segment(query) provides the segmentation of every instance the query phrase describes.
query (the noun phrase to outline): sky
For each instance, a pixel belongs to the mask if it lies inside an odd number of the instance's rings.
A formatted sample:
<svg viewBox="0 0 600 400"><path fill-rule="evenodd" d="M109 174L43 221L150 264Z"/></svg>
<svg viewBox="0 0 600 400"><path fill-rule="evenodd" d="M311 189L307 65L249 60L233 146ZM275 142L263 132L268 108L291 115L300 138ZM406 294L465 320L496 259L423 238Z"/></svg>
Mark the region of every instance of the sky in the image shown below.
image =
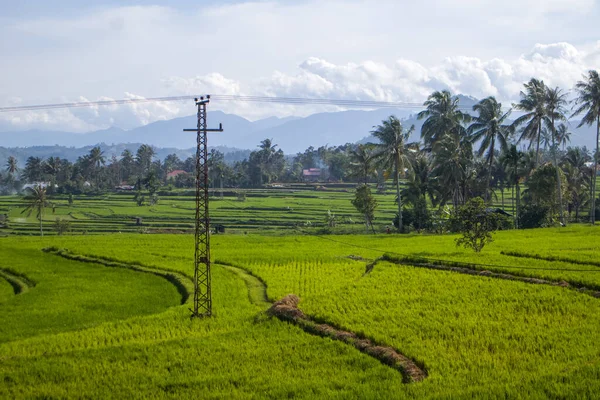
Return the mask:
<svg viewBox="0 0 600 400"><path fill-rule="evenodd" d="M507 105L518 99L523 83L535 76L548 84L569 90L590 69L600 69L600 0L477 0L363 1L358 0L218 1L76 1L0 0L0 106L195 94L231 94L415 102L423 102L432 91L444 89L480 98L492 95ZM194 114L194 104L178 102L0 114L0 130L47 129L82 132L116 126L126 129L159 120ZM254 119L272 116L304 115L336 109L304 106L216 103L210 107Z"/></svg>

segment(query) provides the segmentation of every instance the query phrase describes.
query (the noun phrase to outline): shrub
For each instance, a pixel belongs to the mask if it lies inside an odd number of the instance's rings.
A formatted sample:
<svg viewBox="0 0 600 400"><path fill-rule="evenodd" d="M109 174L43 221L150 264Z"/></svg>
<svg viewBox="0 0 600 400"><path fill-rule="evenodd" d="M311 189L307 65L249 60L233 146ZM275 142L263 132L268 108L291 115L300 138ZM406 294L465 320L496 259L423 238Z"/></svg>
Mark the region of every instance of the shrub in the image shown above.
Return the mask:
<svg viewBox="0 0 600 400"><path fill-rule="evenodd" d="M452 218L452 224L462 236L456 239L456 245L471 248L476 252L480 252L485 245L494 241L492 235L497 228L498 224L498 214L489 211L481 198L477 197L470 200L456 211Z"/></svg>
<svg viewBox="0 0 600 400"><path fill-rule="evenodd" d="M70 221L64 219L58 218L56 218L54 225L54 229L55 229L58 235L62 235L67 232L71 232L71 226Z"/></svg>
<svg viewBox="0 0 600 400"><path fill-rule="evenodd" d="M550 210L548 206L536 204L529 204L522 207L519 214L519 227L525 229L536 228L543 227L551 225L550 216Z"/></svg>
<svg viewBox="0 0 600 400"><path fill-rule="evenodd" d="M355 198L351 202L358 212L363 215L365 219L365 223L367 227L372 225L374 217L374 212L377 207L377 202L371 193L370 188L366 185L362 185L356 189Z"/></svg>

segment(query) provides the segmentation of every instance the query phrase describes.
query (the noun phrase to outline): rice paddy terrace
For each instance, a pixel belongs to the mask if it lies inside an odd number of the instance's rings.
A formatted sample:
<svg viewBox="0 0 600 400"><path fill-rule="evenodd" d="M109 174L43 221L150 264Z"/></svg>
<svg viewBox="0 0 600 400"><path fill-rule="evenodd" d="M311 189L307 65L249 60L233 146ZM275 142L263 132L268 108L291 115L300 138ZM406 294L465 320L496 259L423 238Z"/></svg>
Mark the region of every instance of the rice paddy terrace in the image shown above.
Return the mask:
<svg viewBox="0 0 600 400"><path fill-rule="evenodd" d="M456 248L452 236L396 235L277 236L249 235L217 235L212 238L214 317L190 321L188 308L193 268L193 236L122 234L0 238L0 398L116 397L121 398L486 398L596 398L600 390L600 268L600 228L576 226L566 228L498 232L495 242L478 254Z"/></svg>
<svg viewBox="0 0 600 400"><path fill-rule="evenodd" d="M328 210L336 216L336 233L364 233L363 219L351 204L354 194L355 184L333 184L324 186L305 184L297 184L263 189L226 190L222 198L219 191L213 191L211 201L211 224L224 226L227 232L240 233L248 232L275 233L293 233L299 230L313 230L323 227ZM56 195L51 198L52 205L46 209L43 220L47 228L44 234L53 234L52 225L58 218L68 221L74 234L111 233L181 233L192 232L194 227L195 197L193 190L175 190L171 192L161 192L159 204L151 205L146 201L141 207L137 205L131 192L112 193L104 195L75 195L70 206L67 196ZM8 217L7 228L0 228L0 234L34 235L39 234L39 223L34 212L30 217L22 213L24 206L22 199L15 196L0 196L0 214ZM373 188L374 195L378 203L374 223L378 232L385 232L385 226L390 226L397 211L394 189L379 193ZM505 191L504 198L499 191L495 206L501 207L510 213L514 212L510 191Z"/></svg>

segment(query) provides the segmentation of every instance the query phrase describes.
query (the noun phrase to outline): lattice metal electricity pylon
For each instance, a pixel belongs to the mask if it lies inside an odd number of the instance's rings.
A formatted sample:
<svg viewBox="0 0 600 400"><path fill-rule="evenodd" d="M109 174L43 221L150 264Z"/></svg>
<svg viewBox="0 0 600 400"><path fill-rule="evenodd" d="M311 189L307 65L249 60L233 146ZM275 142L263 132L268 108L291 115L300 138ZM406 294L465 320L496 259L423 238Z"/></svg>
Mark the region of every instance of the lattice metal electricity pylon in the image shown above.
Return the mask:
<svg viewBox="0 0 600 400"><path fill-rule="evenodd" d="M207 132L223 132L222 125L217 129L207 129L207 114L206 107L210 100L210 94L195 100L198 109L197 114L197 129L184 129L185 132L197 132L196 171L196 204L195 227L195 253L194 276L194 307L191 318L198 317L211 316L212 312L211 278L210 259L210 229L209 206L209 184Z"/></svg>

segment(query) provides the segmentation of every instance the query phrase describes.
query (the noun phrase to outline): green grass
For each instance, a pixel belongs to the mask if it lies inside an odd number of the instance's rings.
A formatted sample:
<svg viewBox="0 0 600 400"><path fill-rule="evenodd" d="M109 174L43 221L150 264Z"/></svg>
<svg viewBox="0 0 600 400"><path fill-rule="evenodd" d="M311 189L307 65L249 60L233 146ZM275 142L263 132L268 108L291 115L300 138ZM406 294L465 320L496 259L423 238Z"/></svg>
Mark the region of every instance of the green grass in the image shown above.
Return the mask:
<svg viewBox="0 0 600 400"><path fill-rule="evenodd" d="M348 231L362 232L364 229L361 217L352 206L350 201L354 196L352 188L334 189L324 192L315 190L310 186L299 185L295 188L283 189L265 189L243 190L247 195L247 201L241 202L237 201L237 197L230 192L222 199L218 195L211 199L211 223L225 225L229 232L244 232L260 230L264 233L286 231L292 231L297 227L308 229L323 225L327 210L331 210L338 218L340 227ZM159 232L165 230L181 232L190 232L194 229L195 199L192 191L174 192L167 196L161 196L159 204L152 206L146 205L139 207L135 204L132 193L117 193L98 196L74 196L74 204L69 206L66 196L57 195L52 198L54 209L47 207L43 222L46 233L53 234L52 224L58 218L67 219L71 224L73 233ZM2 196L0 200L0 213L6 213L9 217L9 228L7 232L23 235L39 234L39 223L34 214L28 217L22 213L23 207L22 200L15 196ZM376 216L380 231L386 225L390 225L396 211L395 197L390 190L390 194L376 195L380 205ZM136 226L136 218L142 218L142 226Z"/></svg>
<svg viewBox="0 0 600 400"><path fill-rule="evenodd" d="M387 253L487 264L486 269L600 285L600 273L574 271L581 268L600 271L600 267L503 255L503 251L515 250L593 260L600 228L577 226L564 229L499 232L495 241L478 254L456 247L452 236L396 235L329 236L325 238L305 236L216 235L212 237L214 318L189 321L188 305L178 305L178 292L165 280L149 274L65 260L39 250L44 247L68 248L73 253L177 271L190 275L193 271L193 237L189 235L115 235L0 239L0 250L12 269L38 282L30 291L0 304L0 321L16 321L0 338L0 397L118 397L285 398L594 398L600 391L600 300L565 288L453 273L379 262L370 273L365 274L366 261L350 260L350 255L373 259ZM392 346L424 366L430 376L421 383L403 384L399 373L342 342L310 336L295 326L261 315L267 305L258 295L257 283L221 266L219 262L244 268L265 283L271 301L293 292L301 297L300 308L311 317L357 333L383 345ZM89 315L83 304L88 295L105 304L105 309ZM113 286L126 281L132 294L130 300ZM144 310L148 298L155 303L168 297L168 304ZM111 281L120 272L130 274Z"/></svg>
<svg viewBox="0 0 600 400"><path fill-rule="evenodd" d="M343 344L307 335L298 328L276 320L254 320L262 308L249 303L246 285L237 275L223 268L214 267L215 316L210 319L190 321L186 305L173 307L164 312L148 316L134 316L126 320L107 322L97 317L93 326L82 324L78 330L60 332L60 328L28 338L15 332L12 339L0 345L0 381L0 397L12 398L43 397L127 397L142 398L155 397L246 398L250 397L263 398L301 397L366 398L379 394L391 396L403 386L397 372ZM16 318L10 311L0 306L0 315L3 321ZM62 309L80 315L82 310L65 304ZM33 241L26 244L13 242L10 247L34 247ZM40 264L53 263L54 257L40 252L45 261ZM96 279L78 284L90 288L97 283ZM46 277L36 274L41 281L31 293L41 288ZM103 247L97 240L87 239L87 244ZM20 255L24 259L35 257L31 252ZM30 326L19 325L22 332L29 332ZM131 314L140 314L137 303ZM43 299L38 299L37 307L43 307ZM31 313L22 307L23 316ZM84 269L90 264L79 264ZM111 294L108 299L118 300ZM79 291L73 286L71 293ZM155 301L161 297L157 291ZM182 266L174 262L176 268Z"/></svg>
<svg viewBox="0 0 600 400"><path fill-rule="evenodd" d="M318 319L328 320L345 329L362 333L375 340L398 348L406 355L423 363L431 375L421 387L421 394L442 396L449 393L456 397L486 394L490 397L533 397L540 396L559 397L569 392L560 383L563 378L580 382L580 394L592 395L600 390L599 371L589 370L584 374L579 370L581 365L591 361L600 368L600 349L597 345L598 335L594 333L600 322L600 301L564 289L419 269L382 263L376 266L371 274L354 285L324 296L308 297L301 304L301 308ZM565 371L578 370L577 378Z"/></svg>
<svg viewBox="0 0 600 400"><path fill-rule="evenodd" d="M142 315L156 313L179 303L180 297L175 287L165 280L150 274L137 273L125 269L109 268L69 261L51 255L47 255L36 249L2 247L3 258L0 265L21 272L38 283L35 288L12 298L2 304L2 320L11 322L0 325L0 343L17 339L90 327L106 321L126 319L134 315Z"/></svg>
<svg viewBox="0 0 600 400"><path fill-rule="evenodd" d="M1 276L0 277L0 304L5 302L11 299L15 294L12 285L6 280Z"/></svg>

